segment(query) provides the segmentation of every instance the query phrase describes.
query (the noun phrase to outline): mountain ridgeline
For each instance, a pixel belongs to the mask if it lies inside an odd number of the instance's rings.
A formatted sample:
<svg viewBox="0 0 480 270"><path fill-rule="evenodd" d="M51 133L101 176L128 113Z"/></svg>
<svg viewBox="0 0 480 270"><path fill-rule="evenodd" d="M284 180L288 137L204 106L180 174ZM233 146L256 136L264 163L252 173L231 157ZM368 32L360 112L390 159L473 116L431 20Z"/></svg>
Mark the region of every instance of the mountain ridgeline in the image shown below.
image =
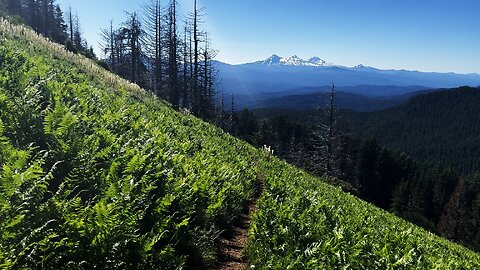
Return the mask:
<svg viewBox="0 0 480 270"><path fill-rule="evenodd" d="M345 268L364 269L397 267L403 269L479 269L480 256L470 250L441 238L338 189L272 156L270 151L260 150L183 111L178 111L138 87L105 70L86 58L72 53L24 28L0 19L0 201L0 269L151 269L214 268L219 252L218 236L235 221L247 201L251 200L259 186L264 187L253 218L246 253L249 263L257 269L320 269Z"/></svg>
<svg viewBox="0 0 480 270"><path fill-rule="evenodd" d="M362 65L358 65L354 67L347 67L330 63L314 56L308 60L304 60L296 56L285 58L274 55L266 59L250 63L235 65L231 65L215 61L214 66L220 71L219 75L221 87L225 89L225 93L243 98L258 99L265 99L304 94L310 93L298 92L297 89L316 88L313 92L321 91L323 86L334 84L340 88L346 88L339 91L374 97L378 97L402 95L421 90L448 87L457 87L463 85L480 86L480 74L465 74L426 72L403 70L384 70ZM347 89L351 86L355 89Z"/></svg>
<svg viewBox="0 0 480 270"><path fill-rule="evenodd" d="M358 86L356 87L340 87L335 94L335 104L338 109L344 109L361 112L377 111L397 106L407 102L412 97L421 93L427 92L428 90L411 92L403 95L383 96L373 97L354 93L357 92L376 91L386 93L397 90L403 87L385 86ZM257 101L251 105L247 102L246 107L250 109L275 109L298 110L313 110L325 107L330 96L328 92L315 91L315 89L329 89L326 87L317 88L299 89L291 92L296 92L300 94L282 96L277 98L272 97ZM313 91L304 95L299 93ZM414 87L414 89L422 89L422 87ZM406 91L407 87L403 90Z"/></svg>

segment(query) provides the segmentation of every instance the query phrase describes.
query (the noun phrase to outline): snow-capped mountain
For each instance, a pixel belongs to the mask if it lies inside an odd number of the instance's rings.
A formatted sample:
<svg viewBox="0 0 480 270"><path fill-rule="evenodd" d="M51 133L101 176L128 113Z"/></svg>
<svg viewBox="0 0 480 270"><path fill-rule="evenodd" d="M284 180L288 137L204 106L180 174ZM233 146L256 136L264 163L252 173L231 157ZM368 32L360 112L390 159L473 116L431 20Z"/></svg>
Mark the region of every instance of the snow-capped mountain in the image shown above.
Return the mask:
<svg viewBox="0 0 480 270"><path fill-rule="evenodd" d="M285 96L308 94L314 91L328 90L333 82L339 91L377 98L403 95L425 89L452 88L464 85L480 87L480 74L466 74L426 72L403 70L386 70L364 65L349 67L331 64L317 57L304 60L297 56L284 58L277 55L273 55L264 60L246 64L231 65L215 61L215 66L219 72L220 86L226 95L233 94L240 107L254 104L261 99L270 99Z"/></svg>
<svg viewBox="0 0 480 270"><path fill-rule="evenodd" d="M244 65L251 65L278 66L288 66L311 67L328 67L335 66L334 64L326 62L326 61L318 57L312 57L307 60L302 59L296 55L289 57L284 58L275 54L264 60L259 61L252 63L248 63Z"/></svg>

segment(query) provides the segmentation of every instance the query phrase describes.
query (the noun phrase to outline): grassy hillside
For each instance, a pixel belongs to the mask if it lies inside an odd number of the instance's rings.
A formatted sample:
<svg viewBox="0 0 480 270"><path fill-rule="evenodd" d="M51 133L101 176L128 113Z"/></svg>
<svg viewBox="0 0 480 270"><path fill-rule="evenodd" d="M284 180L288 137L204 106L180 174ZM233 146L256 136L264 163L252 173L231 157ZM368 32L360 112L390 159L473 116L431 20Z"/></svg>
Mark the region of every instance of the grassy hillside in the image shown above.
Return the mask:
<svg viewBox="0 0 480 270"><path fill-rule="evenodd" d="M263 181L265 188L254 217L248 249L248 259L259 269L318 269L327 268L376 269L383 268L478 269L480 265L479 255L428 233L298 170L271 156L227 135L220 130L187 114L176 112L166 104L150 96L137 87L110 74L83 58L69 53L26 30L0 21L0 269L170 269L212 267L218 251L217 236L232 223L246 201L253 196L259 180Z"/></svg>
<svg viewBox="0 0 480 270"><path fill-rule="evenodd" d="M367 113L351 113L351 123L356 133L362 137L376 137L380 142L400 151L405 151L417 160L439 162L445 165L451 166L464 173L472 173L480 170L480 122L479 113L480 115L480 89L467 87L434 92L414 97L406 104L382 111Z"/></svg>

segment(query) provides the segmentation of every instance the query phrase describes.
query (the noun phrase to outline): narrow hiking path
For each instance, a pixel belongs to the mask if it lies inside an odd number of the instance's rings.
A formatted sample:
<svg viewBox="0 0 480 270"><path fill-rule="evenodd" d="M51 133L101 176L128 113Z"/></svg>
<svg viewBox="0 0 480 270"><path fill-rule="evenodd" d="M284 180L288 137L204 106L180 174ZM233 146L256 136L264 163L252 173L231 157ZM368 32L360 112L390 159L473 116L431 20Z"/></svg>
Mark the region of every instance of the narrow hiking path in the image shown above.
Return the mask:
<svg viewBox="0 0 480 270"><path fill-rule="evenodd" d="M253 214L254 214L257 208L257 202L264 190L264 179L262 175L258 173L257 178L258 181L255 196L247 203L238 219L233 226L224 232L220 237L221 251L219 255L219 260L216 269L221 270L227 269L232 270L242 270L249 269L249 265L244 252L248 239L250 226Z"/></svg>

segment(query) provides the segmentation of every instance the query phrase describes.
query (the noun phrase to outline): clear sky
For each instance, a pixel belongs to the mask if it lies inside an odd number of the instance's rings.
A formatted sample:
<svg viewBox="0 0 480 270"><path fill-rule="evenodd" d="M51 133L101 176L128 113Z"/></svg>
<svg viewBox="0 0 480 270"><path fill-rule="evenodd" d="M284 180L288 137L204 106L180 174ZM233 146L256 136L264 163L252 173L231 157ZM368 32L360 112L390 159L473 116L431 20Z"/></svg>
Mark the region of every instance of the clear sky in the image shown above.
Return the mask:
<svg viewBox="0 0 480 270"><path fill-rule="evenodd" d="M362 64L385 69L403 69L429 71L468 73L474 72L480 73L480 0L199 0L199 5L206 8L205 27L210 33L214 48L219 50L217 60L233 64L249 62L264 59L275 53L281 56L297 55L303 58L316 56L339 65L352 66ZM117 25L125 19L124 11L132 12L140 9L141 5L150 0L57 0L66 11L69 5L78 12L83 30L89 43L93 45L98 53L99 32L101 28L108 28L111 19ZM178 0L185 13L191 9L194 0Z"/></svg>

